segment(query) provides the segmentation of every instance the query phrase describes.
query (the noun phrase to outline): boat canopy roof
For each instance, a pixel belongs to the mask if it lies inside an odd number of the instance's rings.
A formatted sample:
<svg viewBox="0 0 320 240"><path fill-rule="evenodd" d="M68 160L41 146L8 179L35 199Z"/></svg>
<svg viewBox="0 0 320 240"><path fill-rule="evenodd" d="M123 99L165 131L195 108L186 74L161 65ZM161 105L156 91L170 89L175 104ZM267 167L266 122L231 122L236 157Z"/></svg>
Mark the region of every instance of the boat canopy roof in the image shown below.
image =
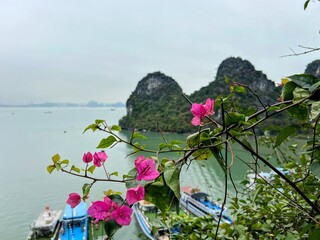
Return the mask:
<svg viewBox="0 0 320 240"><path fill-rule="evenodd" d="M87 205L86 203L81 201L79 205L78 205L74 208L70 208L72 207L68 204L66 205L63 217L64 220L72 219L81 218L85 217L87 214Z"/></svg>
<svg viewBox="0 0 320 240"><path fill-rule="evenodd" d="M192 196L191 194L192 198L199 199L203 198L207 198L209 195L203 192L195 192L197 193L193 193Z"/></svg>

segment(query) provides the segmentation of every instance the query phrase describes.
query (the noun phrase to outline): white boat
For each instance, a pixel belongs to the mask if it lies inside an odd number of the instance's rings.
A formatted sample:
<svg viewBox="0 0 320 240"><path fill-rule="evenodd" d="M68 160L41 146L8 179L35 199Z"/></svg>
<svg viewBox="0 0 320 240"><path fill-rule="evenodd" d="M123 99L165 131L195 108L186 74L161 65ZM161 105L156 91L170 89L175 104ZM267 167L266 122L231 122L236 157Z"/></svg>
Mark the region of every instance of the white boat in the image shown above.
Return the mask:
<svg viewBox="0 0 320 240"><path fill-rule="evenodd" d="M48 237L56 235L53 233L57 232L58 226L59 225L62 213L62 210L50 210L50 206L46 206L45 209L40 215L33 223L30 228L31 228L31 231L27 239L37 239L43 237Z"/></svg>
<svg viewBox="0 0 320 240"><path fill-rule="evenodd" d="M134 212L141 229L147 238L151 239L152 240L169 240L170 238L170 233L169 229L165 228L158 217L158 210L155 205L152 204L146 201L142 200L143 201L136 202L132 207L132 208ZM156 229L158 230L154 233L153 233L152 229Z"/></svg>
<svg viewBox="0 0 320 240"><path fill-rule="evenodd" d="M187 186L188 187L183 187L181 192L180 205L182 206L191 213L198 217L202 216L211 215L216 219L214 220L218 221L222 210L222 213L221 221L230 224L232 223L232 219L228 216L226 214L226 209L223 210L219 204L210 200L209 195L206 193L199 190L201 189L194 188Z"/></svg>
<svg viewBox="0 0 320 240"><path fill-rule="evenodd" d="M246 187L251 189L255 189L256 185L256 179L262 179L269 183L272 183L276 174L276 172L272 171L270 172L263 172L257 173L251 172L247 174L247 177L249 181L246 185ZM287 170L282 169L284 168L277 167L277 170L283 174L286 175L290 174L291 173Z"/></svg>

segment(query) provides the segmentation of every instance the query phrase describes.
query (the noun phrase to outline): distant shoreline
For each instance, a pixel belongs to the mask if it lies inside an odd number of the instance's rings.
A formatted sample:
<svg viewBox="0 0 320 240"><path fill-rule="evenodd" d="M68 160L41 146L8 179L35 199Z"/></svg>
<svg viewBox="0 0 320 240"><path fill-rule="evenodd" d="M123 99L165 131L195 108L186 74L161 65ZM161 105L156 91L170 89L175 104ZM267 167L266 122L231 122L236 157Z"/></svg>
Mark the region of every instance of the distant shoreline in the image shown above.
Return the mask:
<svg viewBox="0 0 320 240"><path fill-rule="evenodd" d="M29 104L20 104L14 105L4 104L0 104L0 107L4 107L2 108L9 107L23 107L27 108L34 107L58 107L60 108L77 107L100 108L106 107L113 108L122 108L127 106L125 104L120 102L116 103L102 103L90 102L86 104L68 103L49 103Z"/></svg>

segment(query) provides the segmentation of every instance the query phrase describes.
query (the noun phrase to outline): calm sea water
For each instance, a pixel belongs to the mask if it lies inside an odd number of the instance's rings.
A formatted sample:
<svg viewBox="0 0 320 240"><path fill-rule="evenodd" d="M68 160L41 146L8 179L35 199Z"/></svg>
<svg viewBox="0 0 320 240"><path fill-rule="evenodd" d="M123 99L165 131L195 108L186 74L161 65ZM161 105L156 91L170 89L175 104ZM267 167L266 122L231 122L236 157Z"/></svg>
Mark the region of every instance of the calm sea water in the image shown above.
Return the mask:
<svg viewBox="0 0 320 240"><path fill-rule="evenodd" d="M57 172L48 175L46 168L51 162L51 157L58 152L62 158L70 160L71 164L82 167L82 156L84 152L90 151L94 152L100 140L105 136L101 133L93 133L89 131L84 134L82 133L85 127L94 122L95 119L105 119L109 125L117 124L119 119L125 114L125 108L117 108L113 111L107 108L0 108L0 157L1 161L0 174L0 239L5 240L25 239L29 231L29 226L38 216L47 204L53 209L64 209L66 199L70 192L81 192L82 185L88 181ZM182 178L182 185L190 185L203 188L216 198L222 197L224 188L223 175L216 161L203 161L192 164L188 170L183 171ZM118 171L120 177L133 167L134 156L126 158L127 154L131 152L130 147L123 145L118 146L106 152L109 156L106 166L109 172ZM125 187L121 184L115 184L106 183L94 185L90 195L92 201L103 196L103 191L111 188L125 193ZM140 230L134 219L130 226L122 228L117 234L115 239L139 239ZM148 148L156 147L162 139L158 134L148 134ZM185 139L186 135L166 134L167 139ZM235 175L236 182L242 178L243 171ZM97 169L97 174L103 174L102 169Z"/></svg>

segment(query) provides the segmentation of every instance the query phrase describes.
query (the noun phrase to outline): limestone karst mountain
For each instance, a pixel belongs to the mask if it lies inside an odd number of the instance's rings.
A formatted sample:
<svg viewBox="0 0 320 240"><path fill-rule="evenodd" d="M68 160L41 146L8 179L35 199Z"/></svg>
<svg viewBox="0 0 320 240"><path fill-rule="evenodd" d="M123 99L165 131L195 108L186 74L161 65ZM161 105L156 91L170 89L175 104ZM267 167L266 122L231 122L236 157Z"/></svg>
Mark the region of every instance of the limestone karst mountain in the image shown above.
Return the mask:
<svg viewBox="0 0 320 240"><path fill-rule="evenodd" d="M138 82L137 86L128 99L126 104L127 114L119 122L120 126L127 129L133 129L151 131L177 132L179 133L196 131L197 128L191 125L192 115L190 111L191 105L182 97L183 90L175 80L160 72L150 73ZM231 57L224 60L218 68L214 81L209 82L207 86L202 87L187 97L193 102L204 102L208 97L216 99L229 95L229 87L226 83L225 78L229 79L233 82L237 82L249 86L266 106L275 103L280 96L281 88L272 81L261 71L256 70L250 62L239 57ZM246 93L241 93L236 95L233 100L238 109L254 111L263 107L255 95L249 91ZM308 65L306 72L314 74L320 74L320 59ZM267 126L273 125L280 127L284 119L273 119L273 121L266 122ZM216 110L216 118L219 122L219 106L215 106Z"/></svg>

